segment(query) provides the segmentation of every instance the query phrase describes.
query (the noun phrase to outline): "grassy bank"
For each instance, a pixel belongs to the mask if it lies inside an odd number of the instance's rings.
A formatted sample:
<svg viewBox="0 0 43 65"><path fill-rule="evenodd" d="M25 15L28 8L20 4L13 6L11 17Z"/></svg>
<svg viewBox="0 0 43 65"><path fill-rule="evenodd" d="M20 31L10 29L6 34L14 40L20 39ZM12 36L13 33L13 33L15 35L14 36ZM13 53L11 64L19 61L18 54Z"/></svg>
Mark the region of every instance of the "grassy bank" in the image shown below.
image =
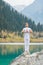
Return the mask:
<svg viewBox="0 0 43 65"><path fill-rule="evenodd" d="M22 33L18 32L13 32L1 31L0 34L0 42L24 42L23 35ZM37 42L35 43L40 42L38 43L43 42L43 32L38 33L40 32L33 32L35 33L31 34L30 42Z"/></svg>
<svg viewBox="0 0 43 65"><path fill-rule="evenodd" d="M16 43L20 42L24 42L24 39L20 37L16 38L9 38L3 39L5 38L0 38L0 43L3 42L8 42L6 43L11 42L18 42ZM30 41L31 42L35 43L33 42L37 43L37 42L41 43L42 42L43 44L43 38L36 38L38 39L34 38L31 38Z"/></svg>

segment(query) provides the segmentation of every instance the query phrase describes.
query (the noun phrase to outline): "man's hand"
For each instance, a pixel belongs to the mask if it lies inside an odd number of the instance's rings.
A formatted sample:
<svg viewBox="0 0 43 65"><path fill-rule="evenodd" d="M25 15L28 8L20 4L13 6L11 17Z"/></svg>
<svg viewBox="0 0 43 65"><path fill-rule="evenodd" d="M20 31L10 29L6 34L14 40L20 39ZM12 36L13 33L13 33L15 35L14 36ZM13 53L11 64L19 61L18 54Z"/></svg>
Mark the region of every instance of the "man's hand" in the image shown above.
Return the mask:
<svg viewBox="0 0 43 65"><path fill-rule="evenodd" d="M26 31L24 29L20 32L25 33L26 33Z"/></svg>

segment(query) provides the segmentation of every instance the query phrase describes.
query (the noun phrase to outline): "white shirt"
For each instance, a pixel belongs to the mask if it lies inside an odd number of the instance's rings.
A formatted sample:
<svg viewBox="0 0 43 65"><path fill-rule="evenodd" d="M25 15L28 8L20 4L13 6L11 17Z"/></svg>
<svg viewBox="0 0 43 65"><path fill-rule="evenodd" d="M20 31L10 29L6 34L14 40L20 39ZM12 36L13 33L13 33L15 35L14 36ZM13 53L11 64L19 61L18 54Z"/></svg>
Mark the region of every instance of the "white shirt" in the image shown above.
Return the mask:
<svg viewBox="0 0 43 65"><path fill-rule="evenodd" d="M26 39L30 40L30 32L31 28L26 28L28 27L24 28L23 29L24 32L25 30L24 35L24 39Z"/></svg>

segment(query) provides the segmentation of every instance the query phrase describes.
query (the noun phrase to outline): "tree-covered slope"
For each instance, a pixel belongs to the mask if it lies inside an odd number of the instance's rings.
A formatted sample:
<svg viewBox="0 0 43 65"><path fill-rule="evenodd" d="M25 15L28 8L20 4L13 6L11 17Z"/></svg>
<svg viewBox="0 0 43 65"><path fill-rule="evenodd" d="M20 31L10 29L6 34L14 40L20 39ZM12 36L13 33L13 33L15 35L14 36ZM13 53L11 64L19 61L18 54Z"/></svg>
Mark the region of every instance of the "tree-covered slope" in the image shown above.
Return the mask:
<svg viewBox="0 0 43 65"><path fill-rule="evenodd" d="M31 21L33 20L26 18L28 17L25 17L21 14L19 13L8 4L4 2L1 0L0 1L0 30L15 31L21 31L24 26L25 22L28 22L29 23L31 28L35 31L38 31L36 30L40 31L41 28L41 32L43 30L42 26L43 28L43 25L40 25L40 23L36 26L37 25L33 22L35 21ZM38 25L40 27L37 28Z"/></svg>

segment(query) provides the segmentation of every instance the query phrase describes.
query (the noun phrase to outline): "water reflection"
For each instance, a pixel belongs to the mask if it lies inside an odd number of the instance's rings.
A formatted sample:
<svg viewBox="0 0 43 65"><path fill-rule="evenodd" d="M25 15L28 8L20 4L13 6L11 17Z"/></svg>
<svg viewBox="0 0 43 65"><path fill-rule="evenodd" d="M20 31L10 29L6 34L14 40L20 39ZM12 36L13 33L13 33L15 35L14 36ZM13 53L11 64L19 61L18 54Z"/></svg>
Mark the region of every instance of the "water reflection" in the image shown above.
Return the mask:
<svg viewBox="0 0 43 65"><path fill-rule="evenodd" d="M7 65L14 59L18 56L24 52L24 46L19 45L21 46L17 45L18 46L14 45L16 46L11 45L13 46L7 45L8 46L4 45L2 46L1 44L0 49L0 65ZM30 53L37 52L37 51L41 51L43 49L43 45L40 45L36 46L38 45L32 46L34 45L30 46ZM4 63L5 64L3 64L3 63Z"/></svg>

